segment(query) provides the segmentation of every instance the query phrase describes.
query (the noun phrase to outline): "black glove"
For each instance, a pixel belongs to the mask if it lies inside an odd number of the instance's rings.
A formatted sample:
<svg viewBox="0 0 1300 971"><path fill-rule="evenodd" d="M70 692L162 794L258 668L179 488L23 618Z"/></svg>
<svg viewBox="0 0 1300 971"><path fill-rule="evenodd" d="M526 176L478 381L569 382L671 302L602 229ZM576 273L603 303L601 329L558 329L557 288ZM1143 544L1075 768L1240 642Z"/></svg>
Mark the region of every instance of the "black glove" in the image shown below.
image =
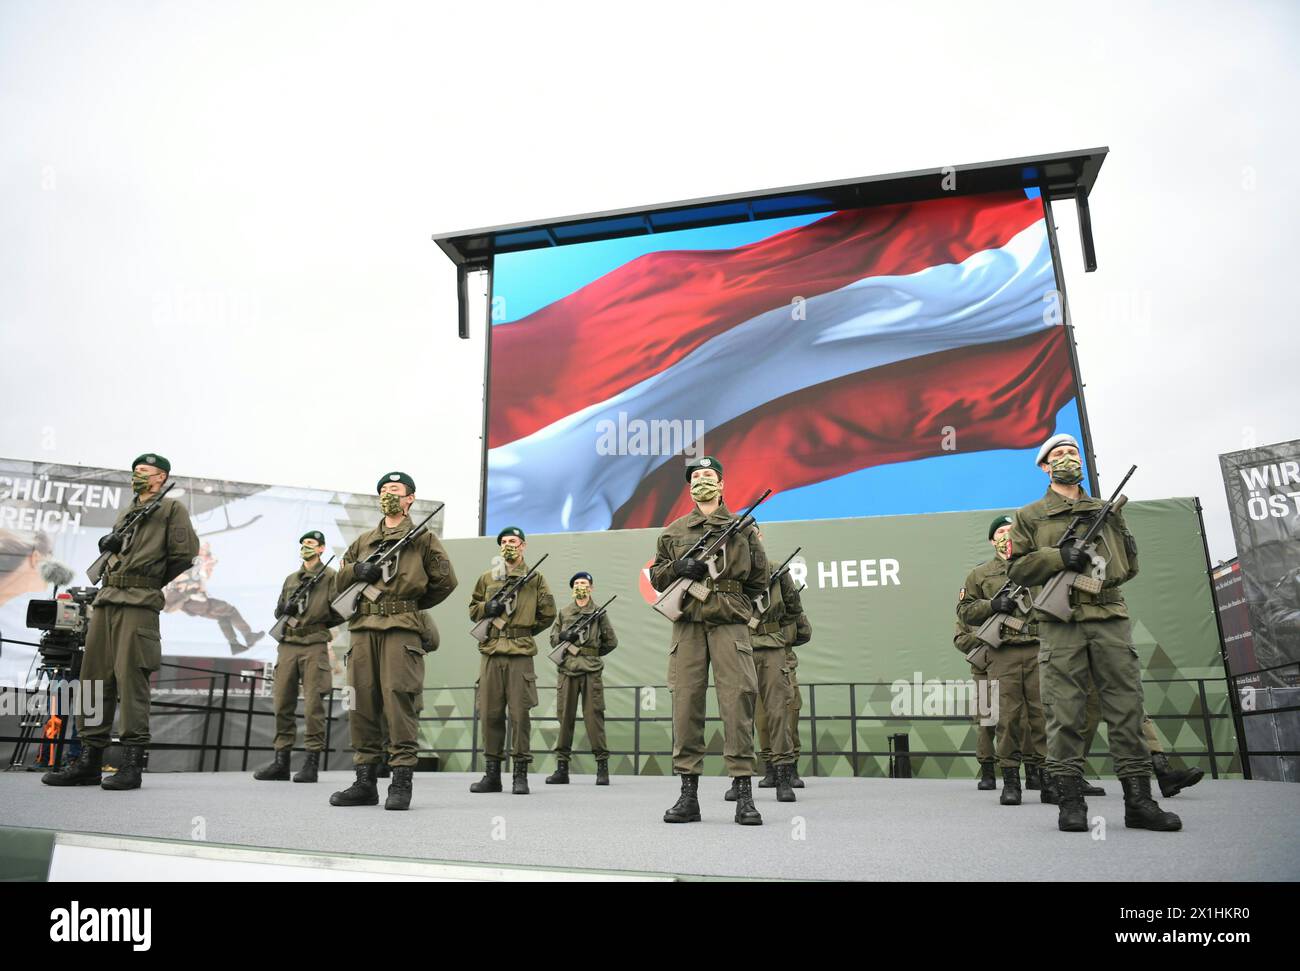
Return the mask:
<svg viewBox="0 0 1300 971"><path fill-rule="evenodd" d="M559 638L561 642L568 641L566 642L576 643L577 635L576 627L570 626L562 629L559 634Z"/></svg>
<svg viewBox="0 0 1300 971"><path fill-rule="evenodd" d="M685 557L674 561L674 571L678 577L687 577L693 580L703 580L708 574L708 567L703 561L690 557Z"/></svg>
<svg viewBox="0 0 1300 971"><path fill-rule="evenodd" d="M1066 569L1076 572L1084 573L1092 569L1092 562L1090 557L1072 541L1068 541L1061 549L1062 560Z"/></svg>
<svg viewBox="0 0 1300 971"><path fill-rule="evenodd" d="M302 606L296 599L288 602L285 607L283 614L286 617L299 615L302 611Z"/></svg>
<svg viewBox="0 0 1300 971"><path fill-rule="evenodd" d="M123 541L121 537L113 533L109 533L99 539L98 543L98 547L101 553L120 553L123 548Z"/></svg>
<svg viewBox="0 0 1300 971"><path fill-rule="evenodd" d="M383 573L382 568L375 564L363 561L354 564L354 575L356 580L368 583L375 583L381 580Z"/></svg>
<svg viewBox="0 0 1300 971"><path fill-rule="evenodd" d="M484 609L484 613L486 618L495 618L505 614L505 603L499 600L491 599L486 602Z"/></svg>
<svg viewBox="0 0 1300 971"><path fill-rule="evenodd" d="M991 604L993 614L1006 614L1010 615L1015 613L1016 605L1012 598L1007 593L1002 593L992 599Z"/></svg>

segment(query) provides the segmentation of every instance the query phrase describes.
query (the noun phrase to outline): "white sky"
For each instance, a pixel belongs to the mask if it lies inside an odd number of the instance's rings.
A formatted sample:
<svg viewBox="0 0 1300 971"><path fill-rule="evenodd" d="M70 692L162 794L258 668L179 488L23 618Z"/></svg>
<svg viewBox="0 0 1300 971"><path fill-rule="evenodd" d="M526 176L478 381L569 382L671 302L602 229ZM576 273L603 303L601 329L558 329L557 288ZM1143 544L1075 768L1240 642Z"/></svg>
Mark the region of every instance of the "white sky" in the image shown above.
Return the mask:
<svg viewBox="0 0 1300 971"><path fill-rule="evenodd" d="M456 339L455 270L428 239L436 232L770 187L1107 145L1111 150L1091 201L1100 270L1083 275L1072 206L1057 206L1065 264L1103 489L1136 461L1130 498L1201 495L1214 557L1234 554L1216 454L1300 436L1295 296L1300 10L1295 3L1174 4L720 4L70 3L4 0L0 23L0 455L119 467L146 448L169 455L178 473L363 491L393 466L411 472L425 497L447 499L449 536L476 531L483 338Z"/></svg>

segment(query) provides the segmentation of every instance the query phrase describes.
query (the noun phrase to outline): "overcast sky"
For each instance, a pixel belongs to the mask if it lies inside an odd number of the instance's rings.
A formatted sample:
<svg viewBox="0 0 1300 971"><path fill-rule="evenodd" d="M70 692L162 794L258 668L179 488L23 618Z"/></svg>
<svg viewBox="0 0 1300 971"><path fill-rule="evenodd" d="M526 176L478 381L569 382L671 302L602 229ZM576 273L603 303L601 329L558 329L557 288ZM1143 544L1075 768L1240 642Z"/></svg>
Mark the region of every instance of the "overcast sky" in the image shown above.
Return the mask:
<svg viewBox="0 0 1300 971"><path fill-rule="evenodd" d="M477 520L483 333L457 340L454 268L429 240L432 233L716 194L1108 145L1111 151L1091 198L1099 271L1084 275L1072 206L1058 205L1063 255L1103 488L1137 462L1130 498L1201 495L1214 558L1234 553L1216 454L1300 436L1295 253L1299 6L1293 3L1065 4L656 3L652 4L74 3L0 2L0 455L122 468L140 450L161 450L179 473L368 492L380 472L401 467L417 478L422 496L447 499L449 535L473 535Z"/></svg>

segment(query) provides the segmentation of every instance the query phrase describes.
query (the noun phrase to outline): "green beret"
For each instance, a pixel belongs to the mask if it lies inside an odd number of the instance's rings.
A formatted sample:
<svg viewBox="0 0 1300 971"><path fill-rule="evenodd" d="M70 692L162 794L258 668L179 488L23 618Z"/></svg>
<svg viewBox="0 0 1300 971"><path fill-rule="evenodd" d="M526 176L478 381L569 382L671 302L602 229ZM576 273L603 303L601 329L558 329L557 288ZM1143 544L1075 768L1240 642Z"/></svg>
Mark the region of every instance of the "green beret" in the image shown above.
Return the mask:
<svg viewBox="0 0 1300 971"><path fill-rule="evenodd" d="M300 537L299 542L301 543L306 540L311 539L316 541L323 547L325 544L325 538L321 532L313 530L305 533Z"/></svg>
<svg viewBox="0 0 1300 971"><path fill-rule="evenodd" d="M592 576L589 572L581 571L576 573L570 578L569 585L572 588L577 579L585 579L590 584L595 584Z"/></svg>
<svg viewBox="0 0 1300 971"><path fill-rule="evenodd" d="M402 483L406 486L408 495L414 494L416 490L415 484L412 478L404 472L398 472L394 471L382 476L378 481L376 489L377 493L381 492L384 485L390 482Z"/></svg>
<svg viewBox="0 0 1300 971"><path fill-rule="evenodd" d="M169 460L163 456L153 453L146 453L137 457L131 464L132 470L136 466L142 464L150 465L170 474L171 468Z"/></svg>
<svg viewBox="0 0 1300 971"><path fill-rule="evenodd" d="M997 517L991 522L988 532L988 538L992 540L997 530L1004 526L1012 525L1013 521L1012 517L1004 514Z"/></svg>
<svg viewBox="0 0 1300 971"><path fill-rule="evenodd" d="M721 463L713 456L704 456L697 459L687 462L685 469L685 478L689 482L693 473L697 469L714 469L721 480L723 473L723 468Z"/></svg>
<svg viewBox="0 0 1300 971"><path fill-rule="evenodd" d="M525 541L525 535L523 531L517 527L512 526L502 529L497 535L497 541L499 545L503 537L508 536L516 536L521 542Z"/></svg>

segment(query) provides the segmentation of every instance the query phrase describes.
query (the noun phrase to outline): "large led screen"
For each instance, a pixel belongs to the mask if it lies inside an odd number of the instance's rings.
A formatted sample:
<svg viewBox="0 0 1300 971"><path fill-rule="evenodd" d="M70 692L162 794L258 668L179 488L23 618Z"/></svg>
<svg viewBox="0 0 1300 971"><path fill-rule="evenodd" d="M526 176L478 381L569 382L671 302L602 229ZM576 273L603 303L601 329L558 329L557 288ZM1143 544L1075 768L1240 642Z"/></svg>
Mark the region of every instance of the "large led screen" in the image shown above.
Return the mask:
<svg viewBox="0 0 1300 971"><path fill-rule="evenodd" d="M727 502L737 510L771 487L762 519L789 520L1012 507L1042 495L1047 479L1033 462L1036 446L1056 431L1081 434L1078 391L1061 310L1043 202L1034 189L762 220L500 254L495 258L487 406L485 534L513 524L533 533L659 526L690 510L683 477L684 457L710 453L724 463Z"/></svg>

